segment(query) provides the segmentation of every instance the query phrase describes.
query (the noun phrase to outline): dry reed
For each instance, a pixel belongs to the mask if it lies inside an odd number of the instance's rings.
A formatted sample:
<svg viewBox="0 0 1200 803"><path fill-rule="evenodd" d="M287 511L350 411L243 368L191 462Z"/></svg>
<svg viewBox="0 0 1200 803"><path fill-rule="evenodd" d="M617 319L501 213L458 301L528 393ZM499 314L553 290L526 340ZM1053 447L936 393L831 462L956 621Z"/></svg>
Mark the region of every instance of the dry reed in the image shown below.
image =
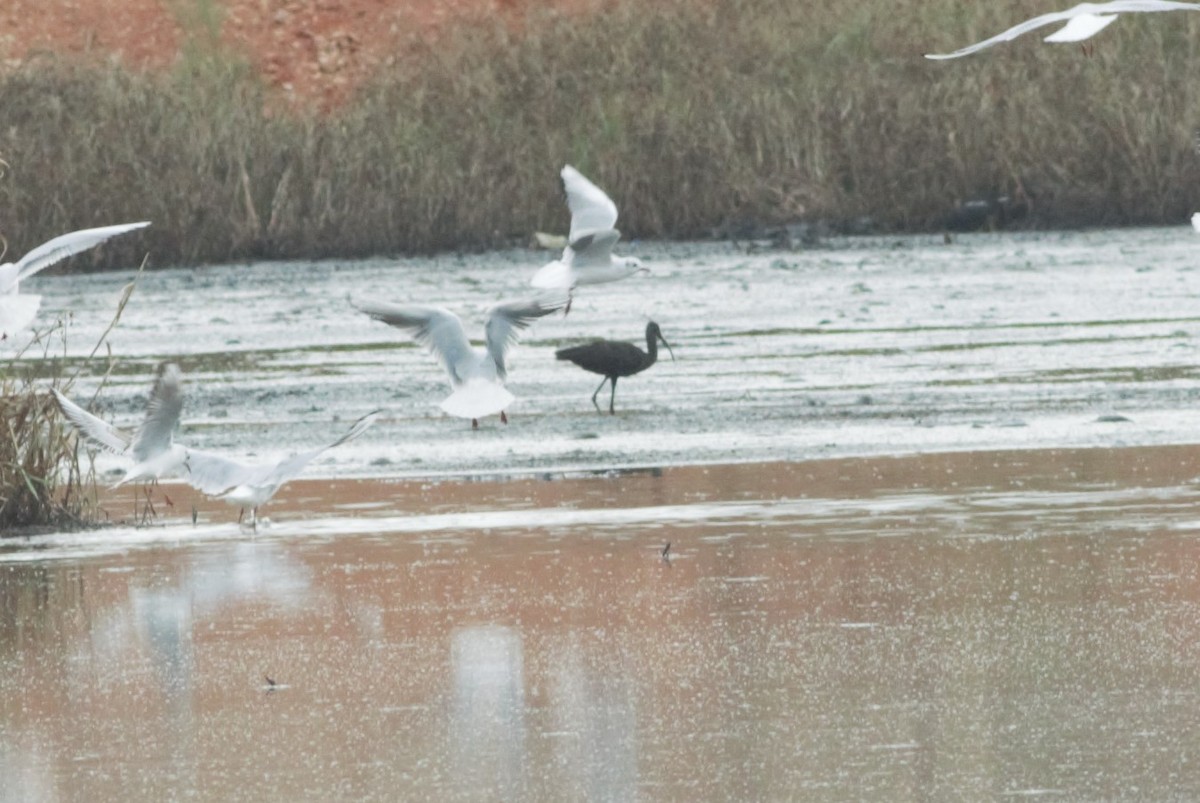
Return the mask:
<svg viewBox="0 0 1200 803"><path fill-rule="evenodd" d="M66 361L66 329L62 320L36 332L30 342L0 364L0 494L0 537L40 529L76 528L95 523L101 513L97 507L94 470L81 466L76 435L59 411L49 388L54 387L67 394L80 371L92 364L123 311L135 285L126 285L112 322L98 340L89 357L80 363L68 377L63 371ZM112 355L106 351L104 358L109 372L112 367ZM51 353L61 349L61 356Z"/></svg>
<svg viewBox="0 0 1200 803"><path fill-rule="evenodd" d="M1076 47L1044 45L1033 35L961 61L930 63L921 53L954 49L1044 9L1033 2L964 5L946 0L838 4L747 0L619 0L601 15L574 16L534 11L515 29L488 19L471 21L400 60L398 66L333 114L278 110L250 70L213 48L194 48L170 74L152 76L39 61L0 79L0 155L15 167L0 193L0 230L18 251L65 230L123 220L153 219L148 238L157 265L259 258L323 257L480 248L526 237L531 230L566 228L557 170L568 161L596 179L621 205L623 230L630 236L693 237L742 223L870 219L883 230L935 230L960 199L1008 194L1026 201L1033 226L1182 222L1199 203L1200 162L1191 146L1200 111L1195 82L1200 21L1192 14L1132 15L1098 37L1090 58ZM73 268L129 264L135 244L116 242Z"/></svg>

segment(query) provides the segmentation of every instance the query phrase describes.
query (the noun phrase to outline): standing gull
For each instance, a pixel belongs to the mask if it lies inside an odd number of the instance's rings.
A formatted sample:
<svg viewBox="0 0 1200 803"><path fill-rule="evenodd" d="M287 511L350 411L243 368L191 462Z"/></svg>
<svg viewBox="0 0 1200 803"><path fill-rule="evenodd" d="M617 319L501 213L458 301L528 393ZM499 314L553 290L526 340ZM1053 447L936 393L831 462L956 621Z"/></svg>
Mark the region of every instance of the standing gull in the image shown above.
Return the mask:
<svg viewBox="0 0 1200 803"><path fill-rule="evenodd" d="M499 413L502 423L507 423L506 409L515 399L505 386L507 376L506 357L509 349L532 321L563 308L569 301L566 297L529 299L498 304L489 310L485 326L486 347L482 349L470 345L459 317L444 308L415 305L399 305L382 302L364 301L355 304L356 308L379 321L404 330L439 359L447 372L453 392L440 405L445 412L453 416L471 419L473 428L478 428L478 418Z"/></svg>
<svg viewBox="0 0 1200 803"><path fill-rule="evenodd" d="M299 474L306 465L325 451L358 437L372 425L381 411L376 410L357 420L349 431L336 440L320 447L272 462L249 464L200 450L187 450L185 481L208 496L216 496L228 504L244 508L251 507L251 526L257 531L257 509L264 504L287 482Z"/></svg>
<svg viewBox="0 0 1200 803"><path fill-rule="evenodd" d="M132 436L121 431L77 405L56 389L51 389L61 411L81 437L94 446L117 455L128 456L135 462L113 487L140 480L154 480L178 470L183 464L187 449L173 441L173 434L181 413L183 402L180 368L174 363L164 363L159 366L146 408L144 421Z"/></svg>
<svg viewBox="0 0 1200 803"><path fill-rule="evenodd" d="M532 277L531 284L535 287L573 292L576 286L617 281L640 271L649 272L638 259L630 257L614 257L611 251L620 238L620 232L614 228L618 215L617 206L603 191L571 166L563 166L561 174L571 218L568 242L561 258L544 266Z"/></svg>
<svg viewBox="0 0 1200 803"><path fill-rule="evenodd" d="M596 399L606 382L611 383L610 404L610 414L614 414L615 390L618 378L637 374L653 365L657 360L657 342L661 341L674 358L673 351L663 336L658 324L652 321L646 326L647 353L631 343L609 340L597 340L590 343L558 350L555 355L558 359L571 361L585 370L605 377L591 397L596 410L602 412Z"/></svg>
<svg viewBox="0 0 1200 803"><path fill-rule="evenodd" d="M1044 26L1065 23L1063 27L1046 37L1043 41L1059 43L1084 41L1115 21L1120 13L1142 13L1180 10L1185 11L1200 11L1200 3L1178 2L1171 0L1114 0L1106 3L1082 3L1064 11L1048 13L1027 20L995 36L947 54L926 54L926 58L937 60L959 58L1000 43L1012 40L1028 32Z"/></svg>
<svg viewBox="0 0 1200 803"><path fill-rule="evenodd" d="M17 262L0 264L0 341L28 327L33 321L40 306L41 296L19 293L19 283L40 271L70 256L91 248L114 236L151 225L148 221L75 231L56 237L32 250Z"/></svg>

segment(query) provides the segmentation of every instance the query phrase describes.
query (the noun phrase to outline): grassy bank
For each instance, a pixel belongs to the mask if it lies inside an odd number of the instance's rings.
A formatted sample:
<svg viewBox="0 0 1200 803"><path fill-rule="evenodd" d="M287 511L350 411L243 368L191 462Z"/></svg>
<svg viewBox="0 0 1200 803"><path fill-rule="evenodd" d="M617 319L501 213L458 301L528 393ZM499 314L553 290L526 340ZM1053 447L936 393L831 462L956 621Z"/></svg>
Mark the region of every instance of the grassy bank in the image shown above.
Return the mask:
<svg viewBox="0 0 1200 803"><path fill-rule="evenodd" d="M1200 119L1199 72L1200 14L1130 15L1097 38L1090 58L1075 46L1044 46L1035 35L957 62L937 63L922 59L994 33L1046 7L1032 2L964 6L950 1L832 4L778 0L663 0L654 3L620 2L600 17L529 16L517 31L487 20L465 24L422 52L409 52L392 72L330 116L280 111L246 68L219 53L194 51L171 73L153 77L39 61L0 79L0 155L13 167L0 189L2 232L17 253L70 228L149 218L156 224L139 243L116 241L74 267L131 264L148 242L155 265L256 258L349 256L489 246L539 229L564 230L567 220L557 181L560 165L572 162L608 190L622 208L622 230L634 237L695 237L735 224L871 218L881 230L939 229L957 201L1004 194L1023 200L1032 225L1180 223L1200 206L1200 161L1191 144Z"/></svg>

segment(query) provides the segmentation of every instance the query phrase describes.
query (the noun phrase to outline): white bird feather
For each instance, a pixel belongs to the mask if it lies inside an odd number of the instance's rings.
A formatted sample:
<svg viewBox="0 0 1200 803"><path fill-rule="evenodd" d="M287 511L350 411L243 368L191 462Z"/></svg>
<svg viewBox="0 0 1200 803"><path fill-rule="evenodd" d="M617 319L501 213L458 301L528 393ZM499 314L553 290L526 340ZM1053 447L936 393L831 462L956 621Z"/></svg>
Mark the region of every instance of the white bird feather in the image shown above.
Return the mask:
<svg viewBox="0 0 1200 803"><path fill-rule="evenodd" d="M615 281L646 269L638 259L630 257L614 257L612 250L621 238L615 226L618 216L617 207L607 194L570 165L562 167L561 175L571 219L568 243L561 258L542 267L531 280L533 287L571 291L577 286Z"/></svg>
<svg viewBox="0 0 1200 803"><path fill-rule="evenodd" d="M13 335L32 324L40 304L40 296L19 293L20 283L42 270L70 256L91 248L114 236L149 226L149 221L81 230L58 236L33 249L17 262L0 264L0 339Z"/></svg>
<svg viewBox="0 0 1200 803"><path fill-rule="evenodd" d="M132 481L156 479L179 470L187 454L183 446L174 443L173 434L179 420L183 403L182 376L178 366L172 362L160 365L147 403L145 417L135 433L131 436L83 409L56 389L51 389L61 411L81 437L96 447L117 455L130 457L134 463L113 487L117 487Z"/></svg>
<svg viewBox="0 0 1200 803"><path fill-rule="evenodd" d="M359 301L354 307L377 320L405 331L438 358L447 373L453 392L440 406L452 416L475 419L502 412L515 399L504 386L507 375L507 354L521 332L537 319L562 309L569 299L557 296L535 298L501 303L489 309L485 326L485 349L471 346L458 316L442 307L394 304L372 301Z"/></svg>
<svg viewBox="0 0 1200 803"><path fill-rule="evenodd" d="M1010 41L1026 33L1042 27L1059 23L1065 23L1063 27L1045 38L1047 42L1075 42L1087 39L1114 22L1121 13L1143 13L1173 11L1200 11L1200 3L1178 2L1171 0L1114 0L1106 3L1081 3L1067 10L1040 15L1018 24L992 37L952 52L944 54L926 54L926 58L940 60L959 58L1003 42Z"/></svg>
<svg viewBox="0 0 1200 803"><path fill-rule="evenodd" d="M252 524L257 522L257 508L264 504L286 483L297 476L314 459L326 451L360 436L375 422L382 411L376 410L358 419L347 432L337 439L322 446L274 461L246 463L210 452L192 449L186 451L184 479L193 487L209 496L214 496L231 505L252 508Z"/></svg>

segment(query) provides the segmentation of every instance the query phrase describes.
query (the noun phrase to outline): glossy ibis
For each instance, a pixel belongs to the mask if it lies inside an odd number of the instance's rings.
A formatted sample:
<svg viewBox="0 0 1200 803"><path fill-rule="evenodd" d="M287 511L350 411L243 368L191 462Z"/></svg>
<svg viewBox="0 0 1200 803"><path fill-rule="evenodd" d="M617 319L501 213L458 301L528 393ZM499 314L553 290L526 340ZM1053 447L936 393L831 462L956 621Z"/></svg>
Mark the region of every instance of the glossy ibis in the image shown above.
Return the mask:
<svg viewBox="0 0 1200 803"><path fill-rule="evenodd" d="M499 412L502 422L508 423L504 410L515 399L504 385L507 376L505 358L508 350L522 331L534 320L561 309L569 302L566 296L551 298L538 298L502 303L490 308L485 326L486 349L471 347L459 318L444 308L366 301L356 304L357 308L373 318L406 331L440 360L448 374L453 393L441 403L441 408L450 415L471 419L473 428L478 428L478 418Z"/></svg>
<svg viewBox="0 0 1200 803"><path fill-rule="evenodd" d="M577 285L596 284L619 280L638 272L649 272L638 259L630 257L613 257L612 249L621 236L614 227L618 216L616 205L603 191L571 166L563 166L561 174L571 215L568 243L561 258L546 265L537 272L530 282L535 288L563 290L571 295ZM570 304L569 300L565 311L569 312Z"/></svg>
<svg viewBox="0 0 1200 803"><path fill-rule="evenodd" d="M602 412L596 398L606 382L611 383L610 414L614 414L615 390L618 378L632 376L652 366L658 360L657 342L661 341L674 358L673 351L663 336L658 324L652 321L646 327L647 352L643 351L632 343L609 340L598 340L590 343L558 350L555 355L558 359L571 361L585 370L605 377L592 396L592 400L598 411Z"/></svg>

